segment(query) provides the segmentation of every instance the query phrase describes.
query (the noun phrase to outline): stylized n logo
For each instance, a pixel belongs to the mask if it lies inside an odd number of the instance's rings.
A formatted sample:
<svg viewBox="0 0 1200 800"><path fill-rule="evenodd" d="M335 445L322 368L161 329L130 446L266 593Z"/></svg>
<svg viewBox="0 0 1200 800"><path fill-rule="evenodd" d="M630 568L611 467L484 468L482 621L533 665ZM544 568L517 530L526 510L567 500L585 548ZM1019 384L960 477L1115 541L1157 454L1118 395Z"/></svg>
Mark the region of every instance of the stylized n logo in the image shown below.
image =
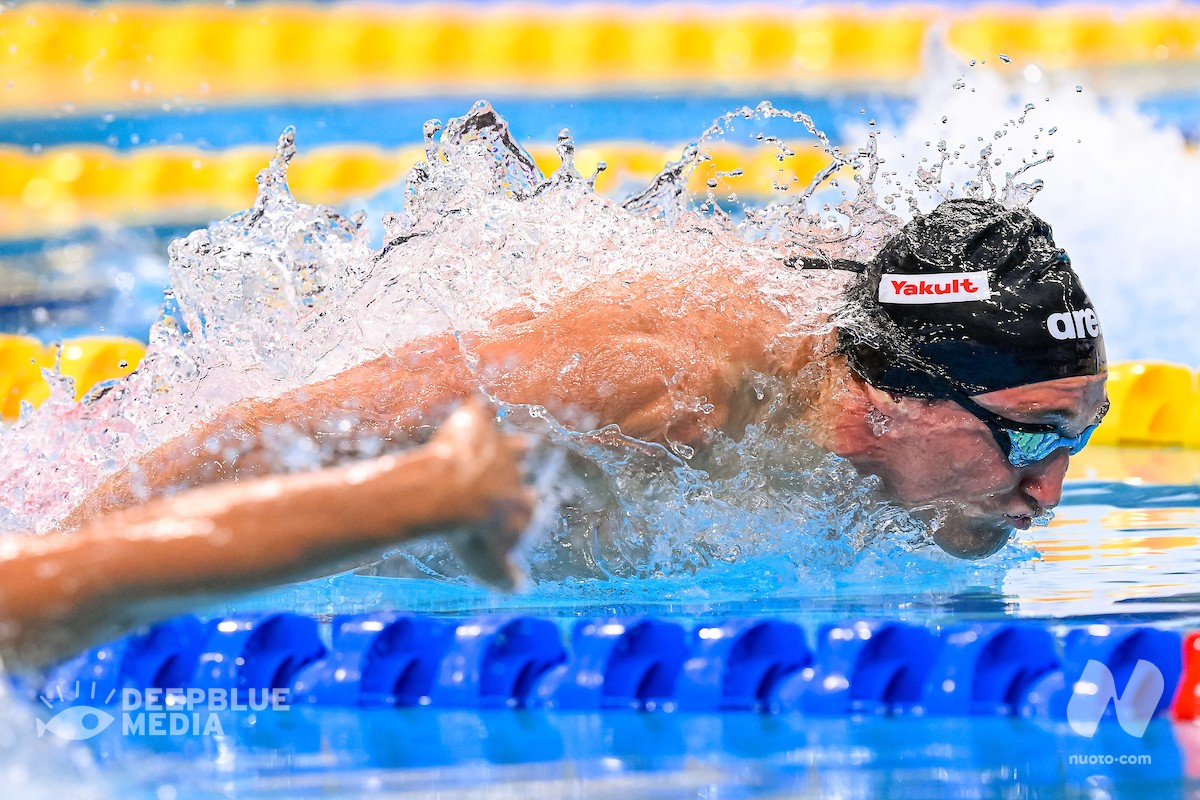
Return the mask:
<svg viewBox="0 0 1200 800"><path fill-rule="evenodd" d="M1162 673L1157 666L1147 660L1138 660L1122 695L1117 695L1114 677L1107 665L1095 660L1089 660L1075 686L1066 710L1067 719L1072 729L1082 736L1093 737L1110 700L1114 703L1117 719L1123 730L1131 736L1142 737L1164 692L1165 684Z"/></svg>

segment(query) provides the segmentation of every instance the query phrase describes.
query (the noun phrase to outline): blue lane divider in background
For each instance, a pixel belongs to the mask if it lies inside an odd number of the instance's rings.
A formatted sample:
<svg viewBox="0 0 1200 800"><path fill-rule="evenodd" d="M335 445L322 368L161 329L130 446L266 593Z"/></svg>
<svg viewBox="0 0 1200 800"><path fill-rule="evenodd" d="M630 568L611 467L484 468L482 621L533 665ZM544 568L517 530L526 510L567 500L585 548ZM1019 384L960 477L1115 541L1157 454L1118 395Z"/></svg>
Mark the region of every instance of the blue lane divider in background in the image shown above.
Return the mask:
<svg viewBox="0 0 1200 800"><path fill-rule="evenodd" d="M818 633L817 650L813 666L790 677L779 685L771 700L771 711L799 710L810 714L841 715L852 713L885 714L918 704L921 699L922 687L936 655L938 640L928 629L900 623L859 621L850 625L825 625Z"/></svg>
<svg viewBox="0 0 1200 800"><path fill-rule="evenodd" d="M1157 714L1169 709L1182 677L1183 641L1178 633L1139 626L1093 626L1069 631L1061 640L1040 624L1026 622L961 624L938 630L900 622L866 620L820 627L810 650L804 629L791 622L768 619L706 621L693 625L648 617L577 621L566 646L558 623L549 619L499 615L457 619L390 612L334 617L327 647L317 620L289 613L237 616L203 622L188 615L88 651L49 671L42 694L90 703L108 702L124 688L223 688L242 698L251 690L288 689L292 703L344 707L431 706L462 709L533 708L581 711L619 710L700 712L741 711L842 715L1024 716L1063 720L1077 686L1093 683L1099 712L1114 716L1113 692L1122 697L1158 692Z"/></svg>
<svg viewBox="0 0 1200 800"><path fill-rule="evenodd" d="M780 679L808 667L813 660L803 630L793 623L774 620L733 620L699 625L693 633L689 657L684 666L675 690L678 710L702 712L768 709L769 699Z"/></svg>
<svg viewBox="0 0 1200 800"><path fill-rule="evenodd" d="M333 625L333 652L301 669L292 682L292 702L339 706L409 706L427 703L440 666L455 631L446 620L395 613L335 617Z"/></svg>
<svg viewBox="0 0 1200 800"><path fill-rule="evenodd" d="M307 102L296 99L169 109L125 109L119 115L82 113L8 117L0 132L0 145L51 147L69 145L105 146L120 150L157 145L196 146L212 150L249 146L273 146L280 132L289 124L296 127L302 149L349 142L389 147L421 143L421 122L431 118L446 119L462 115L479 97L473 94L404 98L377 97L352 100ZM806 112L818 127L836 139L851 125L862 125L872 117L883 130L896 129L912 114L916 98L878 92L829 95L761 90L720 95L688 94L665 96L658 93L609 96L512 96L492 91L487 97L526 141L554 142L561 127L568 126L578 144L587 145L616 139L646 141L668 145L695 140L709 122L728 111L769 99L778 107ZM1163 125L1177 128L1190 142L1200 138L1200 97L1194 89L1186 89L1138 98L1138 109ZM788 139L796 138L795 125L776 124L770 132Z"/></svg>
<svg viewBox="0 0 1200 800"><path fill-rule="evenodd" d="M255 145L273 147L282 129L294 125L302 148L349 142L388 147L422 143L422 121L433 118L446 119L463 115L479 98L478 94L399 98L378 97L346 101L260 100L248 104L200 106L172 110L129 109L117 114L62 114L8 117L0 132L0 144L47 147L84 144L124 150L155 145L191 145L213 150ZM487 97L525 142L555 142L561 129L568 126L580 146L619 139L656 142L667 146L694 141L713 119L745 105L753 107L768 97L779 107L806 112L819 127L835 138L847 123L864 125L869 117L884 125L895 125L912 111L914 99L890 96L878 92L829 95L754 91L723 95L699 94L664 96L658 93L596 96L520 96L492 92ZM789 138L803 138L794 123L767 123L768 133ZM1174 119L1186 120L1186 104L1176 103Z"/></svg>
<svg viewBox="0 0 1200 800"><path fill-rule="evenodd" d="M1099 625L1070 631L1063 642L1063 656L1061 668L1050 673L1033 685L1025 696L1021 713L1031 716L1066 719L1068 706L1077 682L1088 680L1093 671L1088 667L1091 662L1102 664L1108 669L1118 690L1131 689L1134 693L1154 689L1150 686L1131 684L1131 679L1138 678L1136 683L1145 684L1145 675L1154 673L1140 666L1141 662L1153 664L1161 675L1160 693L1155 713L1160 714L1171 706L1182 676L1182 642L1179 634L1147 627L1112 627ZM1116 708L1108 703L1103 690L1094 694L1108 718L1115 716Z"/></svg>
<svg viewBox="0 0 1200 800"><path fill-rule="evenodd" d="M454 640L443 660L430 699L431 703L441 706L476 708L525 707L541 676L550 668L566 659L566 654L557 625L550 621L528 617L496 617L478 618L460 623L454 631Z"/></svg>

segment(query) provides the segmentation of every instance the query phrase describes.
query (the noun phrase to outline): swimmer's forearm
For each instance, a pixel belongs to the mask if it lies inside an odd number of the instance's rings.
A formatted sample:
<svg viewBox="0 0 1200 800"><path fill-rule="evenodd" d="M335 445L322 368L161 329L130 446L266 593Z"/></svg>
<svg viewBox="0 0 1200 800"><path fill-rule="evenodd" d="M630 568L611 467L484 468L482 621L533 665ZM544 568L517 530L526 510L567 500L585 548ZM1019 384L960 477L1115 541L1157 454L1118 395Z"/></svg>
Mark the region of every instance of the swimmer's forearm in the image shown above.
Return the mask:
<svg viewBox="0 0 1200 800"><path fill-rule="evenodd" d="M272 428L288 428L291 435L323 436L322 428L333 427L332 435L341 435L336 424L342 417L349 422L353 433L389 440L425 425L438 409L450 407L473 394L474 383L452 336L427 339L404 355L386 356L355 366L331 379L271 400L236 403L188 434L148 452L132 466L108 477L59 523L62 530L76 530L97 516L129 507L171 488L201 485L270 473L277 460L263 443Z"/></svg>
<svg viewBox="0 0 1200 800"><path fill-rule="evenodd" d="M16 540L21 549L0 560L0 644L38 662L83 646L82 638L102 636L151 620L139 611L145 600L250 589L322 571L329 572L441 526L485 515L457 491L450 457L439 448L427 447L403 455L317 472L260 479L244 484L206 487L101 518L73 533Z"/></svg>
<svg viewBox="0 0 1200 800"><path fill-rule="evenodd" d="M133 591L243 588L250 584L265 584L287 579L300 572L409 539L467 513L464 505L451 503L448 463L438 452L425 448L410 453L311 473L263 478L238 484L203 487L114 515L102 526L121 525L127 529L123 536L99 535L115 547L111 558L121 570L117 576ZM146 580L140 570L120 567L130 563L128 548L151 548L156 566L153 580ZM99 575L102 584L111 578Z"/></svg>

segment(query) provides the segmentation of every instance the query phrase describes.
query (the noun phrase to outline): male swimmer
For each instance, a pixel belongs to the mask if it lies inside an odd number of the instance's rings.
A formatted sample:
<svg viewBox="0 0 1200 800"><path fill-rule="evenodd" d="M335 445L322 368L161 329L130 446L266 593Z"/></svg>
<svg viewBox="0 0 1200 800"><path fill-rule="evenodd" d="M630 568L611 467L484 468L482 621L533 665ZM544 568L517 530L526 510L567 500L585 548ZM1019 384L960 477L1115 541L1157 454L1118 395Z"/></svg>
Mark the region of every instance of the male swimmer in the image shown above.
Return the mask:
<svg viewBox="0 0 1200 800"><path fill-rule="evenodd" d="M97 518L70 534L10 536L0 549L0 651L8 667L42 664L184 608L201 597L331 573L357 565L413 538L466 525L451 538L464 561L486 582L510 587L517 573L506 555L530 519L532 496L522 483L517 442L499 433L486 412L473 403L452 414L428 444L396 455L305 473L257 478L239 483L195 489Z"/></svg>
<svg viewBox="0 0 1200 800"><path fill-rule="evenodd" d="M767 375L779 382L788 413L817 444L880 479L886 495L909 506L943 503L953 508L934 538L947 551L966 558L987 555L1058 502L1069 456L1082 448L1106 409L1104 348L1096 314L1064 252L1054 244L1049 226L1026 209L1008 209L993 201L951 200L907 225L867 264L809 264L844 269L841 303L825 327L797 333L785 302L731 273L700 269L686 282L646 273L617 274L563 298L542 314L518 310L498 315L486 331L427 337L325 381L274 399L235 404L186 439L168 443L106 481L63 524L78 527L99 512L136 503L135 482L152 493L173 486L256 475L270 467L261 439L268 428L287 423L320 435L331 417L352 413L362 427L385 436L404 436L480 388L506 403L543 405L565 423L593 427L615 424L627 435L701 453L717 433L737 438L769 411L755 378ZM790 308L817 301L800 294Z"/></svg>

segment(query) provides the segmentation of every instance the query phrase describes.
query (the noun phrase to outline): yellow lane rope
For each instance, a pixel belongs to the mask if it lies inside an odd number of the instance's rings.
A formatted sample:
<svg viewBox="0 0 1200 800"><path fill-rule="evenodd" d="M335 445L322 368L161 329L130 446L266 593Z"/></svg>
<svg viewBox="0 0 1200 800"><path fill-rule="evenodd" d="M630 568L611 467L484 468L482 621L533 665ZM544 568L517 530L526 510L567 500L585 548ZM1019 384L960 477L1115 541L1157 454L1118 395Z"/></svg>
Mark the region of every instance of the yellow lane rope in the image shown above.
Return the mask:
<svg viewBox="0 0 1200 800"><path fill-rule="evenodd" d="M145 354L145 346L133 340L118 337L96 336L71 339L63 342L60 355L57 347L47 345L32 337L0 333L0 415L7 419L15 418L19 414L22 400L36 406L49 396L49 385L43 377L43 368L53 369L57 354L61 373L74 378L77 400L98 383L120 377L133 371Z"/></svg>
<svg viewBox="0 0 1200 800"><path fill-rule="evenodd" d="M1111 364L1108 390L1112 408L1092 440L1096 444L1200 447L1200 373L1183 365L1141 361ZM42 375L42 368L53 368L57 347L28 336L0 333L0 412L6 418L17 417L22 399L36 405L48 396L49 388ZM133 340L115 337L95 336L65 340L62 344L59 362L62 373L74 377L78 397L82 397L95 384L126 375L135 368L145 352L144 346Z"/></svg>
<svg viewBox="0 0 1200 800"><path fill-rule="evenodd" d="M935 26L944 26L948 42L962 56L996 62L1001 52L1020 62L1067 68L1195 62L1200 41L1200 11L1179 4L1127 9L1112 7L1021 7L967 12L924 5L876 7L853 5L808 8L664 5L384 4L251 4L227 7L204 4L34 4L3 8L0 16L0 107L10 112L71 106L92 108L205 101L237 102L255 98L425 94L442 91L615 91L634 87L745 86L794 88L803 85L904 82L919 71L924 40Z"/></svg>
<svg viewBox="0 0 1200 800"><path fill-rule="evenodd" d="M251 205L255 195L254 175L268 164L272 149L257 147L220 151L159 147L120 152L98 146L50 148L36 154L22 148L0 146L0 237L27 238L72 229L88 223L162 224L219 218ZM389 150L355 144L302 149L289 169L289 183L299 201L330 204L367 196L400 180L413 164L425 158L423 147L415 146ZM719 144L707 149L713 159L701 165L691 177L690 188L701 195L717 172L743 168L744 176L721 178L713 192L723 198L731 191L747 198L780 197L804 187L830 160L816 148L803 148L781 159L775 147L746 148ZM639 184L643 186L669 162L679 158L682 149L633 142L602 142L577 148L576 163L582 174L590 175L601 160L609 165L596 182L600 193L624 192ZM531 146L530 152L547 176L560 164L553 144Z"/></svg>

